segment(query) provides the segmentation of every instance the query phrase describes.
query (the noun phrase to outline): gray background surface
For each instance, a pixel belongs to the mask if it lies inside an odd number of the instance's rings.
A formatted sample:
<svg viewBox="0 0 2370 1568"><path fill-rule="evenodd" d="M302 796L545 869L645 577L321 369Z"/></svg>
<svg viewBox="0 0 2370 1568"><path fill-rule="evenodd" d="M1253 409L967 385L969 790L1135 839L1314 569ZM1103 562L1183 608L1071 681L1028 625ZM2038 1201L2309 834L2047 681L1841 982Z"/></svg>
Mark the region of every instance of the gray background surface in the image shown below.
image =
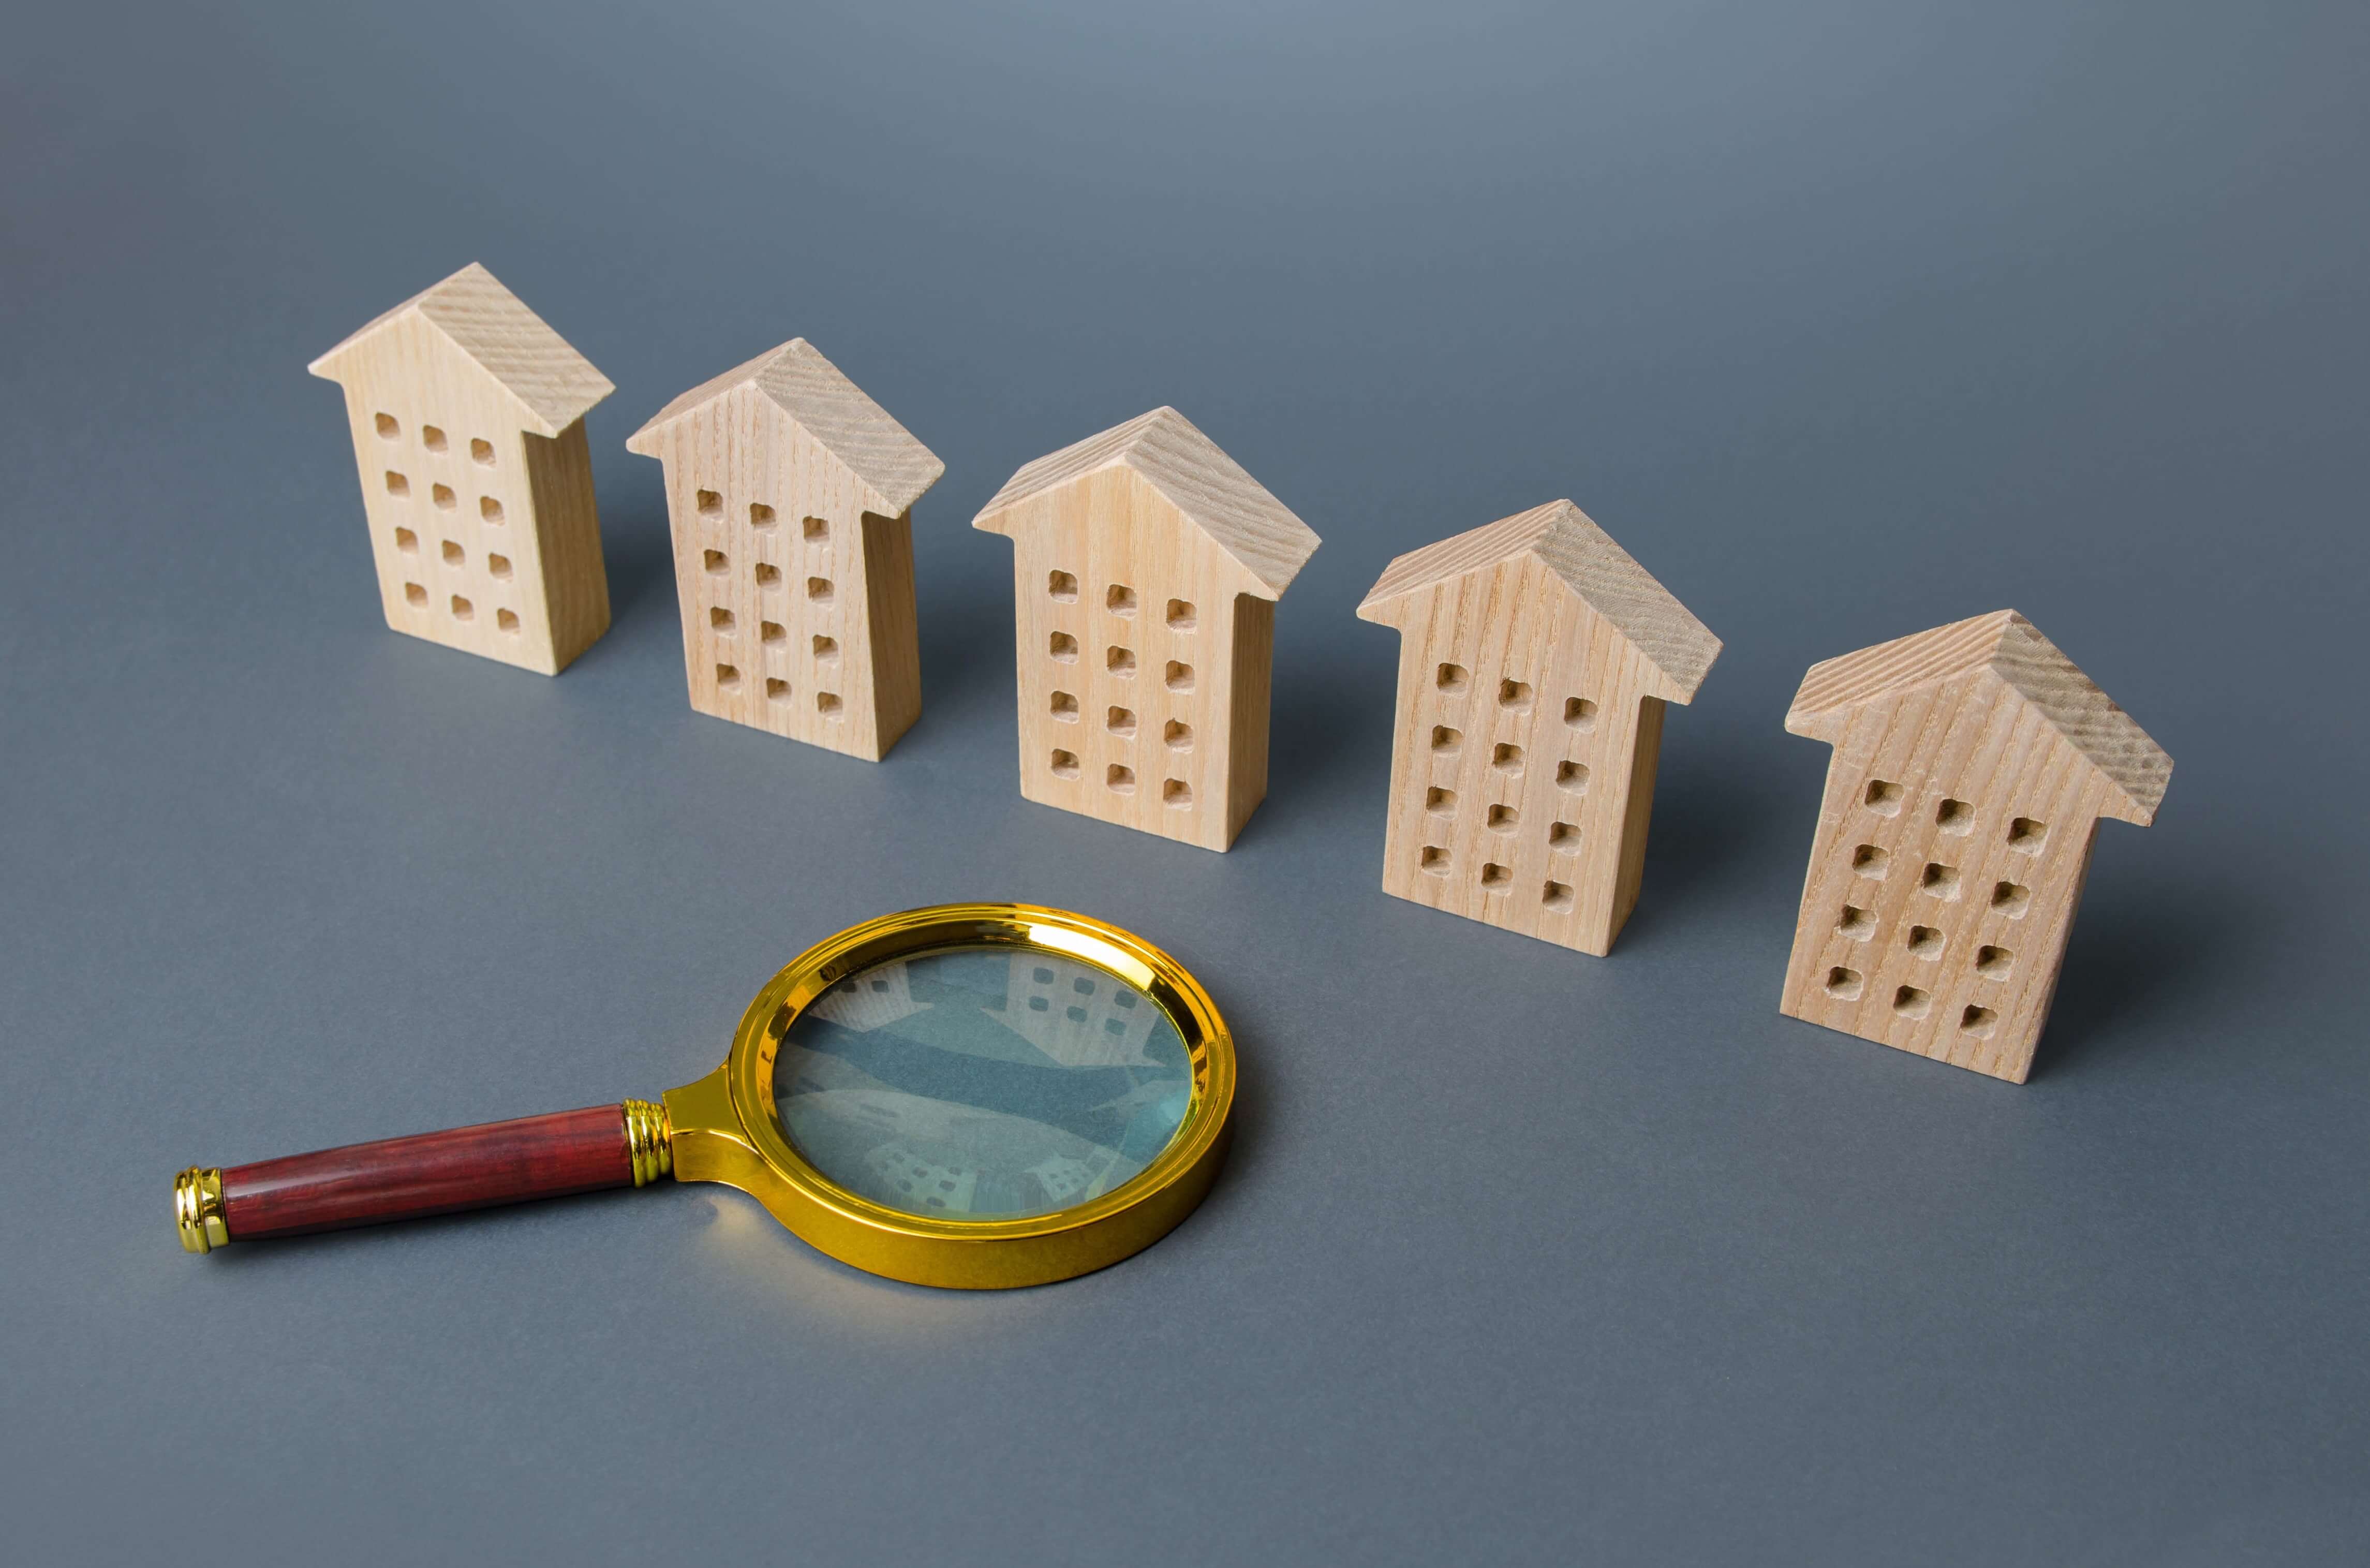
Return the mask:
<svg viewBox="0 0 2370 1568"><path fill-rule="evenodd" d="M43 6L0 45L0 1521L22 1562L1573 1562L2330 1563L2370 1551L2362 661L2368 9L2353 6L1673 4L1596 6ZM188 1259L165 1202L175 1170L662 1090L711 1067L745 998L798 948L880 911L981 896L1075 906L1145 932L1207 978L1242 1037L1241 1141L1213 1199L1167 1242L1098 1277L996 1297L901 1287L818 1257L731 1193L683 1185ZM2035 1079L2011 1087L1778 1017L1775 1006L1826 750L1779 727L1805 665L1872 641L2011 604L2034 617L2179 760L2157 826L2106 828ZM1727 640L1697 704L1672 714L1643 907L1606 962L1434 914L1378 893L1395 647L1352 609L1395 552L1569 494ZM1018 464L1165 400L1184 409L1327 540L1280 610L1272 795L1226 856L1023 804L1014 783L1008 545L967 520ZM673 394L791 334L809 335L949 464L915 513L927 709L882 767L830 756L688 710L657 469L620 443ZM375 312L480 259L618 384L589 421L617 622L557 681L444 651L381 626L338 395L303 364Z"/></svg>

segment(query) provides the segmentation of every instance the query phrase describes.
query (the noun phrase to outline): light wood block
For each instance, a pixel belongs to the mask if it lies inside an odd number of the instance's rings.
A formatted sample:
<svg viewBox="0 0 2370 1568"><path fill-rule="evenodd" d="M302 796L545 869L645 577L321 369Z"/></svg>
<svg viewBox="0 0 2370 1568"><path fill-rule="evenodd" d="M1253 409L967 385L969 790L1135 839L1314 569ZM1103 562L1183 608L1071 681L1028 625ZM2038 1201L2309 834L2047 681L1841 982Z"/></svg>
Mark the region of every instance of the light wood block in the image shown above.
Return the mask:
<svg viewBox="0 0 2370 1568"><path fill-rule="evenodd" d="M1218 851L1226 850L1267 790L1273 606L1319 543L1318 536L1173 408L1162 408L1023 467L976 517L973 526L1014 539L1021 789L1024 798Z"/></svg>
<svg viewBox="0 0 2370 1568"><path fill-rule="evenodd" d="M1786 729L1834 745L1781 1003L1782 1013L2014 1082L2024 1082L2049 1009L2100 818L2151 824L2171 773L2171 759L2044 636L2014 611L1998 611L1829 660L1810 669L1787 716Z"/></svg>
<svg viewBox="0 0 2370 1568"><path fill-rule="evenodd" d="M1688 704L1722 647L1719 640L1570 501L1557 501L1396 559L1358 609L1358 615L1401 631L1397 720L1382 887L1398 897L1599 956L1605 954L1638 900L1666 703Z"/></svg>
<svg viewBox="0 0 2370 1568"><path fill-rule="evenodd" d="M385 619L393 629L545 674L557 674L609 627L610 608L582 414L615 390L608 381L482 267L474 263L371 322L311 363L310 372L343 386Z"/></svg>
<svg viewBox="0 0 2370 1568"><path fill-rule="evenodd" d="M945 471L942 462L802 338L795 339L678 397L627 441L628 450L661 460L664 467L691 705L696 710L867 760L879 760L918 718L922 705L909 509Z"/></svg>

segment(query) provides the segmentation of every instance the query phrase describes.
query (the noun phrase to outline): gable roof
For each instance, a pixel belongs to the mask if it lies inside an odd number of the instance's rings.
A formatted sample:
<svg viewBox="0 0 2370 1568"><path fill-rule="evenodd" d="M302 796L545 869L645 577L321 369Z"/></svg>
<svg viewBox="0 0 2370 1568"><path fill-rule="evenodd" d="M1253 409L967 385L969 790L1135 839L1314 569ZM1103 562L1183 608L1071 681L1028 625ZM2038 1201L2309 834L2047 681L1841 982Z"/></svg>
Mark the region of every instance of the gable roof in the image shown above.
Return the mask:
<svg viewBox="0 0 2370 1568"><path fill-rule="evenodd" d="M1000 513L1108 467L1125 466L1138 474L1268 591L1266 597L1280 597L1321 542L1309 527L1175 409L1164 406L1022 467L975 517L973 526L995 533Z"/></svg>
<svg viewBox="0 0 2370 1568"><path fill-rule="evenodd" d="M1381 608L1423 589L1528 555L1535 557L1596 614L1611 623L1672 685L1674 701L1688 703L1720 651L1723 644L1681 603L1570 501L1559 499L1394 559L1358 608L1361 618L1384 622Z"/></svg>
<svg viewBox="0 0 2370 1568"><path fill-rule="evenodd" d="M314 361L307 368L316 375L339 381L346 361L385 329L408 316L424 320L495 380L518 406L523 428L553 438L615 390L614 385L480 264L475 262L378 317Z"/></svg>
<svg viewBox="0 0 2370 1568"><path fill-rule="evenodd" d="M1786 717L1789 732L1832 739L1849 711L1882 698L1930 686L1973 673L1986 673L2012 689L2131 804L2142 824L2150 821L2165 792L2173 763L2157 743L2033 625L2013 610L2001 610L1873 646L1815 664L1808 671Z"/></svg>
<svg viewBox="0 0 2370 1568"><path fill-rule="evenodd" d="M743 386L753 387L808 433L872 494L876 510L891 516L901 515L945 473L944 463L803 338L795 338L676 397L628 439L627 448L643 455L658 455L654 434L660 429Z"/></svg>

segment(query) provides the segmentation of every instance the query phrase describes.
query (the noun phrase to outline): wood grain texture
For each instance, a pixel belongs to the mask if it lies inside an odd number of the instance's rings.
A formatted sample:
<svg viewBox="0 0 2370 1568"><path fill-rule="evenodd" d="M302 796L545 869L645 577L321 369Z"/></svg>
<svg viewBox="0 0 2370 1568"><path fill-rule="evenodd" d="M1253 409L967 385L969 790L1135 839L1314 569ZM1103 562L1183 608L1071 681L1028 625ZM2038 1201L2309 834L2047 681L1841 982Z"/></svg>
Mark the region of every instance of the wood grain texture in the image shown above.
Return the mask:
<svg viewBox="0 0 2370 1568"><path fill-rule="evenodd" d="M1785 1014L2014 1082L2025 1081L2052 1001L2101 816L2148 824L2163 795L2172 763L2149 737L2019 615L2002 610L1814 665L1787 717L1788 729L1834 744L1780 1007Z"/></svg>
<svg viewBox="0 0 2370 1568"><path fill-rule="evenodd" d="M1605 954L1638 901L1666 703L1688 703L1720 651L1720 641L1570 501L1557 501L1396 559L1358 609L1361 617L1401 631L1398 709L1382 886L1400 897L1596 955Z"/></svg>
<svg viewBox="0 0 2370 1568"><path fill-rule="evenodd" d="M1027 799L1223 852L1266 793L1275 601L1318 544L1317 536L1174 409L1161 409L1023 467L973 523L1014 539L1021 791Z"/></svg>
<svg viewBox="0 0 2370 1568"><path fill-rule="evenodd" d="M610 610L582 412L612 390L606 380L484 270L475 264L377 318L312 363L311 371L343 386L385 619L393 629L541 673L556 674L606 631Z"/></svg>
<svg viewBox="0 0 2370 1568"><path fill-rule="evenodd" d="M867 760L879 760L920 715L921 694L909 507L944 471L940 461L802 339L795 339L678 397L627 441L628 449L664 464L691 704L696 710Z"/></svg>
<svg viewBox="0 0 2370 1568"><path fill-rule="evenodd" d="M622 1104L612 1104L351 1146L225 1169L222 1177L224 1224L233 1241L325 1231L635 1184Z"/></svg>

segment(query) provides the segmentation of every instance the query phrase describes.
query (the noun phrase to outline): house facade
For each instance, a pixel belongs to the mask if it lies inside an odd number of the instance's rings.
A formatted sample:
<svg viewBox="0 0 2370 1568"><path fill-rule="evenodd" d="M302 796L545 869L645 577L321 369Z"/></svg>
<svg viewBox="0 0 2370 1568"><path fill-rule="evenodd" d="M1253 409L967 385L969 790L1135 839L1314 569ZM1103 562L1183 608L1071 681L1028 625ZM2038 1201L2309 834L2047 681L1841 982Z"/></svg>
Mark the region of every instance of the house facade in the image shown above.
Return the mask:
<svg viewBox="0 0 2370 1568"><path fill-rule="evenodd" d="M384 613L392 629L546 674L557 674L608 628L609 600L582 415L615 389L608 381L482 267L473 264L374 320L311 363L311 372L343 386Z"/></svg>
<svg viewBox="0 0 2370 1568"><path fill-rule="evenodd" d="M678 397L627 440L627 449L663 463L691 705L696 710L867 760L879 760L920 715L920 681L909 509L945 470L941 461L803 339L797 338Z"/></svg>
<svg viewBox="0 0 2370 1568"><path fill-rule="evenodd" d="M1172 408L1162 408L1022 467L978 515L973 525L1014 540L1021 790L1026 799L1223 852L1266 793L1274 605L1320 542L1313 531Z"/></svg>
<svg viewBox="0 0 2370 1568"><path fill-rule="evenodd" d="M1398 628L1402 640L1382 886L1396 896L1593 954L1605 955L1638 900L1666 703L1688 703L1720 650L1720 640L1572 502L1559 500L1395 559L1359 608L1360 617Z"/></svg>
<svg viewBox="0 0 2370 1568"><path fill-rule="evenodd" d="M1808 672L1787 717L1786 729L1834 745L1781 1002L1785 1014L2010 1081L2024 1082L2045 1022L2100 819L2151 824L2172 768L2168 755L2028 620L2003 610L1824 662Z"/></svg>

